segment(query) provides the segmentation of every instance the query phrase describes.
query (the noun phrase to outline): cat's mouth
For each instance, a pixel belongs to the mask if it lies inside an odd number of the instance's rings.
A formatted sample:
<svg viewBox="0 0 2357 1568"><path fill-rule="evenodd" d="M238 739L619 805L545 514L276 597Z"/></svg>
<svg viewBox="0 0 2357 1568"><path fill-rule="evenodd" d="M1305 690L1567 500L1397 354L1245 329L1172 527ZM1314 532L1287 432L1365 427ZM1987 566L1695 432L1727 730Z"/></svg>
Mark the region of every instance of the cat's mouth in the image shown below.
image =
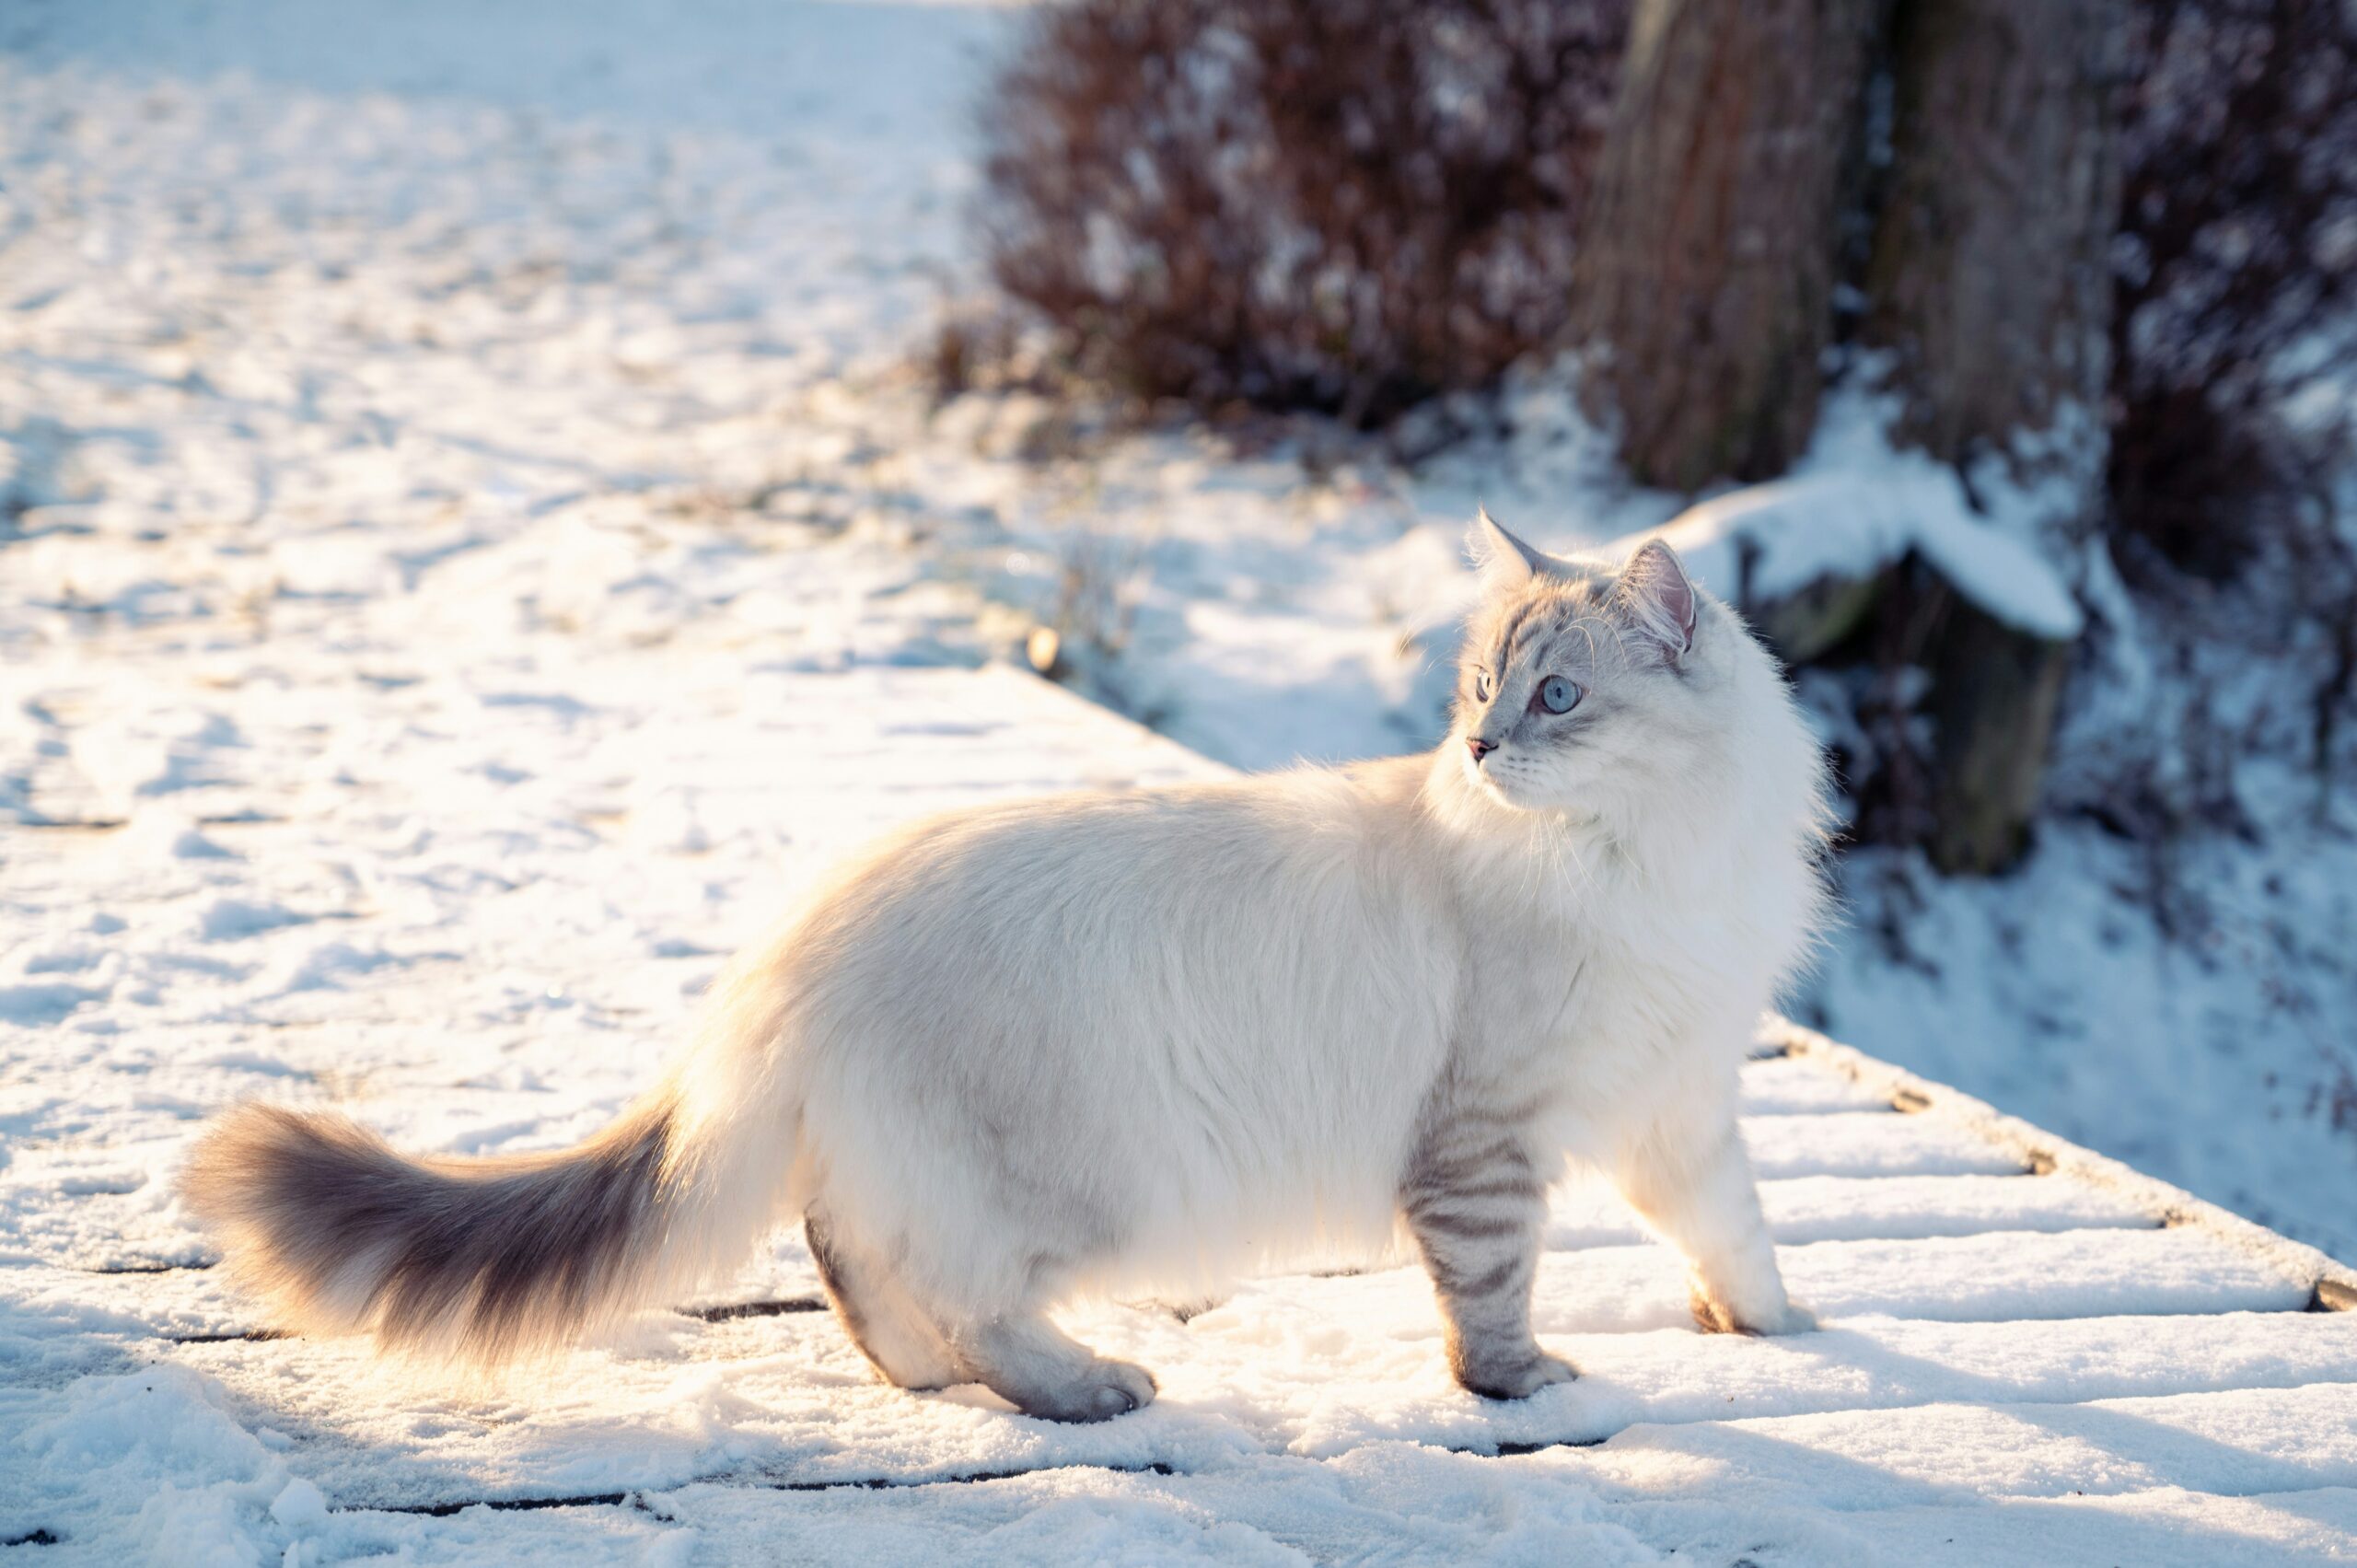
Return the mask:
<svg viewBox="0 0 2357 1568"><path fill-rule="evenodd" d="M1518 778L1510 767L1492 772L1491 767L1468 761L1464 769L1478 791L1503 807L1521 814L1550 814L1574 828L1593 827L1601 820L1601 813L1592 806L1532 796L1529 780Z"/></svg>
<svg viewBox="0 0 2357 1568"><path fill-rule="evenodd" d="M1503 766L1494 767L1469 759L1464 764L1466 772L1477 789L1501 804L1518 810L1528 809L1525 802L1516 798L1512 787L1510 771Z"/></svg>

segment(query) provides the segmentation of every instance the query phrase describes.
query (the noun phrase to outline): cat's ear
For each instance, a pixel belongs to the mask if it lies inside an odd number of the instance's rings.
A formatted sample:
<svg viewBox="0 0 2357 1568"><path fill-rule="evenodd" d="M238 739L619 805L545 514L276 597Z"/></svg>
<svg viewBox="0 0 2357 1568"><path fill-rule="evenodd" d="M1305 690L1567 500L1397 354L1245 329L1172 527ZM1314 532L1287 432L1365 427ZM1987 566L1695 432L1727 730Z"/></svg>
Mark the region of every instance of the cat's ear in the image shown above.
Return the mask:
<svg viewBox="0 0 2357 1568"><path fill-rule="evenodd" d="M1468 550L1485 587L1493 590L1519 587L1537 576L1556 569L1557 563L1494 521L1483 508L1477 509L1477 517L1468 535Z"/></svg>
<svg viewBox="0 0 2357 1568"><path fill-rule="evenodd" d="M1696 592L1673 550L1658 539L1649 540L1633 553L1622 569L1615 588L1615 599L1634 632L1656 646L1669 664L1676 665L1692 648L1697 611Z"/></svg>

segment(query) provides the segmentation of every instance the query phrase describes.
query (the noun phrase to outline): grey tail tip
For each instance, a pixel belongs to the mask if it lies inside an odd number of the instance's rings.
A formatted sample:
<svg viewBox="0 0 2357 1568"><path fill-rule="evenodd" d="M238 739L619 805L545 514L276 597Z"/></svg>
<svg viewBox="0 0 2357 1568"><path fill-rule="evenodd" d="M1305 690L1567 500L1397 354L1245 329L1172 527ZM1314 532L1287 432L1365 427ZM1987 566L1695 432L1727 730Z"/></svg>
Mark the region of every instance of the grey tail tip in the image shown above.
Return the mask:
<svg viewBox="0 0 2357 1568"><path fill-rule="evenodd" d="M651 1096L585 1144L555 1153L477 1158L407 1158L350 1118L251 1102L228 1113L200 1141L181 1180L185 1202L220 1245L233 1277L283 1316L281 1326L315 1333L370 1332L382 1349L486 1366L560 1348L645 1300L670 1202L664 1171L673 1117L668 1099Z"/></svg>

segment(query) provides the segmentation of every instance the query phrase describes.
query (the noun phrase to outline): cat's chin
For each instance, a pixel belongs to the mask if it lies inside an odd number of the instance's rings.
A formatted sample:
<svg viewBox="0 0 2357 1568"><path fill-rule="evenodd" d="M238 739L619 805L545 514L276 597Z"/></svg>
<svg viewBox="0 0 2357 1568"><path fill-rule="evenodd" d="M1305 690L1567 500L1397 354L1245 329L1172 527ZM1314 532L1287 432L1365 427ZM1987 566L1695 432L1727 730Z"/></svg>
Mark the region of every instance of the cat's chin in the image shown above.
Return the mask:
<svg viewBox="0 0 2357 1568"><path fill-rule="evenodd" d="M1498 806L1521 815L1555 817L1574 827L1592 825L1599 820L1599 813L1588 807L1554 799L1533 797L1504 779L1493 775L1477 765L1468 764L1463 771L1475 794Z"/></svg>
<svg viewBox="0 0 2357 1568"><path fill-rule="evenodd" d="M1489 772L1476 761L1460 762L1459 769L1462 776L1474 794L1495 803L1517 809L1521 808Z"/></svg>
<svg viewBox="0 0 2357 1568"><path fill-rule="evenodd" d="M1509 784L1476 764L1469 764L1465 770L1469 780L1477 793L1493 803L1518 812L1529 812L1544 808L1536 803L1517 797Z"/></svg>

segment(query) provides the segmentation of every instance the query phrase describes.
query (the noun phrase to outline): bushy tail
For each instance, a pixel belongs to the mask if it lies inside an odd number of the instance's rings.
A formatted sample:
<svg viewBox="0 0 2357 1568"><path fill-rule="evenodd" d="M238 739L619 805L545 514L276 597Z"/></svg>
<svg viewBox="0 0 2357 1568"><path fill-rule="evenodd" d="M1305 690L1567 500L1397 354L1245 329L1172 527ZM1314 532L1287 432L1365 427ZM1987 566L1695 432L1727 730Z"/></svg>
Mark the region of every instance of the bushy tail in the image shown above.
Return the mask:
<svg viewBox="0 0 2357 1568"><path fill-rule="evenodd" d="M641 1100L598 1135L565 1152L498 1157L408 1159L350 1119L251 1103L230 1113L199 1144L182 1181L188 1203L222 1245L235 1277L271 1302L287 1328L314 1332L373 1332L380 1347L490 1364L554 1348L671 1292L688 1289L715 1263L740 1258L770 1216L766 1205L716 1201L714 1160L689 1157L676 1095L664 1089Z"/></svg>

